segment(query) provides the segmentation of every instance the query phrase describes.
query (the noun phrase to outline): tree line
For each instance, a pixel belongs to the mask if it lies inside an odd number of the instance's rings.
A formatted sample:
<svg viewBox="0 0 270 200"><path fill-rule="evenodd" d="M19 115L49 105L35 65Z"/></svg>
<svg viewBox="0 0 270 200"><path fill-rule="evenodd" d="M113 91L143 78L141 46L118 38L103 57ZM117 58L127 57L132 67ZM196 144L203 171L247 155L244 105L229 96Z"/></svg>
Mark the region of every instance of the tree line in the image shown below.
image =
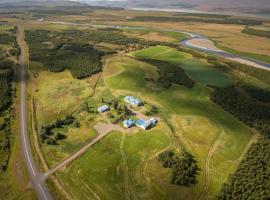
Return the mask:
<svg viewBox="0 0 270 200"><path fill-rule="evenodd" d="M259 199L263 200L270 199L270 169L269 171L270 163L270 138L263 137L256 143L251 146L244 159L240 164L238 168L234 174L230 176L228 182L224 184L219 193L217 198L218 200L239 199Z"/></svg>
<svg viewBox="0 0 270 200"><path fill-rule="evenodd" d="M256 129L262 134L261 139L251 146L244 159L240 164L234 174L230 175L228 182L224 184L218 194L217 199L221 200L230 199L270 199L270 187L269 182L270 173L269 168L270 164L269 159L270 161L270 94L269 90L265 90L257 87L240 82L236 85L225 88L214 88L214 91L211 96L211 100L228 112L247 125ZM257 69L253 69L247 68L243 69L241 65L237 67L235 63L233 65L234 69L240 70L258 78L266 83L270 80L266 79L270 74ZM230 65L224 65L225 71L230 71Z"/></svg>
<svg viewBox="0 0 270 200"><path fill-rule="evenodd" d="M10 107L12 100L12 85L11 85L14 78L14 73L13 69L16 65L12 62L7 60L2 60L0 63L0 155L1 153L0 162L0 172L6 170L7 168L10 155L11 141L12 137L11 122L11 105Z"/></svg>
<svg viewBox="0 0 270 200"><path fill-rule="evenodd" d="M211 100L228 112L251 127L255 128L265 135L270 136L270 104L258 101L258 100L249 96L247 92L241 87L232 86L225 88L215 88L215 89L211 96ZM259 97L261 98L264 96L262 95Z"/></svg>

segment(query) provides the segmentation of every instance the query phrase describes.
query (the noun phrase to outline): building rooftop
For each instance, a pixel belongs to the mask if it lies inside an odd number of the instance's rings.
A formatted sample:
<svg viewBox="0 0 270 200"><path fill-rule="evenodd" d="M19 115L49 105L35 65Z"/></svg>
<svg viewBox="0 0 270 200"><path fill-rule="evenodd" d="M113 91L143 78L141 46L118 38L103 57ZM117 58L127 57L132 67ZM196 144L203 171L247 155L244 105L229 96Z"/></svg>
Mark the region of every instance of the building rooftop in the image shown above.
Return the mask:
<svg viewBox="0 0 270 200"><path fill-rule="evenodd" d="M135 124L135 121L131 119L126 119L128 120L123 121L123 125L127 128L129 128Z"/></svg>
<svg viewBox="0 0 270 200"><path fill-rule="evenodd" d="M98 108L99 113L100 112L104 112L109 110L110 109L108 105L104 105Z"/></svg>
<svg viewBox="0 0 270 200"><path fill-rule="evenodd" d="M139 99L135 97L131 96L126 96L124 99L126 102L136 106L138 106L142 105L142 101Z"/></svg>

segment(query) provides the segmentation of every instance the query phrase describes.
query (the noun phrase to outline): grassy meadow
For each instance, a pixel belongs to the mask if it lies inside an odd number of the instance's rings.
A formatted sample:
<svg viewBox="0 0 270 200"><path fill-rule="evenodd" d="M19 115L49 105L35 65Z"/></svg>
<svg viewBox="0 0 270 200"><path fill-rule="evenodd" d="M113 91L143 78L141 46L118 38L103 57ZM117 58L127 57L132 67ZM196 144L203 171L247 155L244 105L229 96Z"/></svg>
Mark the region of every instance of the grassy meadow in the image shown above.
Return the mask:
<svg viewBox="0 0 270 200"><path fill-rule="evenodd" d="M37 115L37 119L40 124L46 124L51 122L58 118L64 117L68 113L72 112L79 104L93 93L93 89L91 84L90 79L80 80L74 79L68 71L57 73L50 72L43 70L38 75L36 81L35 97L36 101L36 106L38 110Z"/></svg>

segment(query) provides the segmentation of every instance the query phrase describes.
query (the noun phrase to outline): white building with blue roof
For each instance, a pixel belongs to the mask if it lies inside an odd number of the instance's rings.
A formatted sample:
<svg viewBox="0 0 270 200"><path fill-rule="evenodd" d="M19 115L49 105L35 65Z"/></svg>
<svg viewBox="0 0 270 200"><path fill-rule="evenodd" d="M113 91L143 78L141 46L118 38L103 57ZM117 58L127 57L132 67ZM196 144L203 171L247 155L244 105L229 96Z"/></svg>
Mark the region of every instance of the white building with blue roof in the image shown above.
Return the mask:
<svg viewBox="0 0 270 200"><path fill-rule="evenodd" d="M131 128L135 123L135 121L131 119L126 119L128 120L123 121L123 126L127 128Z"/></svg>
<svg viewBox="0 0 270 200"><path fill-rule="evenodd" d="M103 113L109 111L110 109L108 105L103 105L105 106L102 106L98 108L98 112Z"/></svg>
<svg viewBox="0 0 270 200"><path fill-rule="evenodd" d="M143 102L139 99L135 97L131 96L126 96L124 99L125 102L134 106L139 106L143 105Z"/></svg>
<svg viewBox="0 0 270 200"><path fill-rule="evenodd" d="M146 130L156 125L158 121L156 120L158 119L152 118L149 120L145 120L147 121L140 119L136 122L136 126L137 126L145 130Z"/></svg>

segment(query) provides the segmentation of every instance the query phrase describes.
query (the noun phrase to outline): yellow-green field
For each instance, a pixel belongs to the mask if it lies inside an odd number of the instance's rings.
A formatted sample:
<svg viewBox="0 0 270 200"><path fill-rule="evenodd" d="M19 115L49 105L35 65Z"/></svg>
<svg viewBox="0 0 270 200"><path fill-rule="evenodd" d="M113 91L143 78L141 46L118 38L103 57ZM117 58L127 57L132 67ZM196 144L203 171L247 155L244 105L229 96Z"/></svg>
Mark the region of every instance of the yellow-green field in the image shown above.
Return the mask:
<svg viewBox="0 0 270 200"><path fill-rule="evenodd" d="M74 79L68 70L63 72L57 73L50 72L43 68L37 63L32 63L31 65L35 70L36 74L35 85L35 92L34 97L36 101L37 115L37 120L40 125L50 123L59 118L63 118L67 113L71 113L84 100L88 97L92 95L93 89L90 79L80 80Z"/></svg>

